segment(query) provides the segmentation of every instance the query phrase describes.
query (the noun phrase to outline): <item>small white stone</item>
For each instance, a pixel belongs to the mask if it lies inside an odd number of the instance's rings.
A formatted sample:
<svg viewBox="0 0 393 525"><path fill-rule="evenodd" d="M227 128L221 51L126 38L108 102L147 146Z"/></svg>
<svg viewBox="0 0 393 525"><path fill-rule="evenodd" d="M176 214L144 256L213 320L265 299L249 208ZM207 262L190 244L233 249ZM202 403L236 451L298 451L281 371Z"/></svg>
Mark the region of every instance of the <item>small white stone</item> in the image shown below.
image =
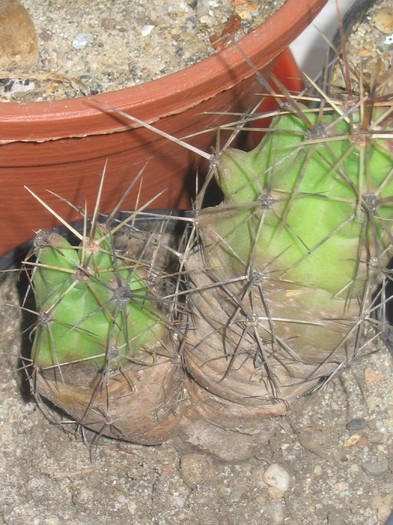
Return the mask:
<svg viewBox="0 0 393 525"><path fill-rule="evenodd" d="M263 474L263 479L269 486L274 487L278 489L282 492L287 491L289 487L290 477L287 471L283 467L278 464L272 463Z"/></svg>
<svg viewBox="0 0 393 525"><path fill-rule="evenodd" d="M72 43L72 47L75 49L83 49L93 41L93 35L90 33L82 32L78 32L75 36Z"/></svg>
<svg viewBox="0 0 393 525"><path fill-rule="evenodd" d="M386 37L384 43L387 45L392 45L393 43L393 33L387 36Z"/></svg>
<svg viewBox="0 0 393 525"><path fill-rule="evenodd" d="M314 469L313 473L314 475L319 477L320 476L323 474L323 470L321 465L317 464Z"/></svg>
<svg viewBox="0 0 393 525"><path fill-rule="evenodd" d="M174 503L176 506L181 508L185 505L187 498L182 496L177 493L175 493L172 495L172 499Z"/></svg>
<svg viewBox="0 0 393 525"><path fill-rule="evenodd" d="M155 27L155 26L151 24L146 24L148 25L143 26L141 30L141 35L144 36L148 36L152 31Z"/></svg>

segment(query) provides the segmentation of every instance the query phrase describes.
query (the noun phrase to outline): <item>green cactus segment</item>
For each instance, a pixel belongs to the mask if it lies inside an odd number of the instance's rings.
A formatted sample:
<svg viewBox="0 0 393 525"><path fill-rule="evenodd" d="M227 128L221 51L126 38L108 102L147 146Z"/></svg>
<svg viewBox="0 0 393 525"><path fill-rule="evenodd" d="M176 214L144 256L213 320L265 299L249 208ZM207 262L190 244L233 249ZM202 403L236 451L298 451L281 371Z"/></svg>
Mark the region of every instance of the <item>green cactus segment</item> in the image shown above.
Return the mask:
<svg viewBox="0 0 393 525"><path fill-rule="evenodd" d="M45 245L37 248L37 264L33 274L33 284L39 316L33 347L32 356L35 362L43 368L77 361L98 367L108 365L112 368L117 368L141 350L153 351L156 346L166 338L168 329L161 320L163 314L153 306L143 268L126 263L114 254L105 229L100 227L92 240L87 238L76 249L65 239L57 234L50 234Z"/></svg>
<svg viewBox="0 0 393 525"><path fill-rule="evenodd" d="M72 282L76 269L80 263L77 252L63 237L55 233L51 233L45 240L45 236L37 243L36 250L39 267L36 268L34 274L34 288L36 295L36 305L40 310L44 309L52 304L60 294L68 288Z"/></svg>
<svg viewBox="0 0 393 525"><path fill-rule="evenodd" d="M391 197L393 193L393 158L388 141L370 139L370 132L366 142L361 134L351 133L354 126L334 113L320 117L303 109L308 122L296 115L278 116L272 123L271 130L253 151L228 150L221 155L217 171L219 184L225 195L225 206L214 215L214 226L217 236L224 240L220 248L227 252L223 269L226 274L243 272L250 264L266 271L276 279L285 280L289 285L324 289L333 295L348 299L359 295L370 275L370 265L366 262L377 258L375 273L379 273L391 256L389 248L391 244L390 227L393 216Z"/></svg>

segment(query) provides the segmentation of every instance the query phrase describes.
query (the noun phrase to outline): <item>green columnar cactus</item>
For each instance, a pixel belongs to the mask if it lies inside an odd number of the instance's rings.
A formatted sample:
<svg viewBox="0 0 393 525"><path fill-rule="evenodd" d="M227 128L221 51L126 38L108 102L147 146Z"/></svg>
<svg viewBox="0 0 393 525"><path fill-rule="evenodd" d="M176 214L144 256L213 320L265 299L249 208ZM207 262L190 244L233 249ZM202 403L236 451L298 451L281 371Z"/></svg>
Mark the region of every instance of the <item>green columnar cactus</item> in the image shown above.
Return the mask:
<svg viewBox="0 0 393 525"><path fill-rule="evenodd" d="M34 250L36 258L30 280L35 297L38 317L32 351L33 371L31 379L32 389L36 396L48 399L69 414L78 424L108 436L149 444L161 443L170 437L175 430L178 417L176 412L182 376L177 360L177 350L172 340L176 331L172 314L159 290L172 286L172 276L166 272L169 251L159 233L146 233L133 227L128 228L135 241L131 251L116 251L114 233L109 226L96 224L90 236L80 237L80 244L74 247L63 237L55 233L42 232L36 237ZM158 252L165 260L156 266L154 261Z"/></svg>
<svg viewBox="0 0 393 525"><path fill-rule="evenodd" d="M393 158L389 118L391 110L389 103L375 104L368 99L357 104L334 102L330 108L323 101L317 111L295 103L295 111L286 108L276 117L259 145L250 152L228 149L219 155L213 167L218 183L224 194L224 201L219 207L198 210L196 226L199 245L189 259L187 267L194 291L195 331L189 335L185 362L191 378L189 389L201 412L212 424L235 428L240 420L251 432L257 430L262 415L285 413L288 401L315 388L320 381L351 361L359 351L372 344L383 329L377 314L379 297L378 289L388 277L385 269L393 253L391 226L393 218Z"/></svg>
<svg viewBox="0 0 393 525"><path fill-rule="evenodd" d="M136 264L130 266L113 252L108 235L109 231L99 225L93 239L86 238L79 247L75 248L64 238L58 234L42 235L36 241L37 265L34 272L32 282L40 315L32 352L35 363L44 368L68 363L78 362L94 367L117 369L143 349L152 352L167 336L168 329L161 320L161 314L151 303L147 283L144 279L144 266Z"/></svg>
<svg viewBox="0 0 393 525"><path fill-rule="evenodd" d="M393 166L392 152L387 140L375 140L371 129L362 130L358 114L352 114L352 125L334 112L321 117L302 108L306 123L296 113L276 117L269 132L254 151L248 152L229 150L221 156L218 168L218 179L226 199L239 208L230 218L216 219L217 233L226 239L232 238L231 249L236 250L236 256L229 257L230 268L236 271L250 263L250 257L259 269L267 264L276 279L284 279L295 288L323 289L332 296L348 300L360 295L371 272L377 276L389 260L391 241L389 223L393 216L393 209L389 198L393 195L393 180L391 174ZM379 267L370 269L369 262L381 257ZM239 248L235 239L242 240ZM233 221L239 222L235 229Z"/></svg>

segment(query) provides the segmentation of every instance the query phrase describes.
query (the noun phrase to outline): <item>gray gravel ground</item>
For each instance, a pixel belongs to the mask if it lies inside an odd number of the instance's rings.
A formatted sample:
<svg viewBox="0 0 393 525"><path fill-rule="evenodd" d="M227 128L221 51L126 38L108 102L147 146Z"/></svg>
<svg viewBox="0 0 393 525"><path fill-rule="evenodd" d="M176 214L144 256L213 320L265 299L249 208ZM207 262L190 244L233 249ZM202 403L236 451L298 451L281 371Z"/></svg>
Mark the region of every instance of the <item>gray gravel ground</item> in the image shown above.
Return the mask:
<svg viewBox="0 0 393 525"><path fill-rule="evenodd" d="M154 447L147 447L101 439L94 445L84 443L82 438L66 432L58 425L51 423L23 391L21 377L17 370L17 358L21 350L21 323L17 308L11 306L20 304L13 276L0 285L0 356L0 415L1 433L0 466L2 489L0 493L0 523L6 525L121 525L132 522L138 525L158 524L217 525L267 524L316 525L373 525L385 523L393 507L393 381L391 355L384 349L358 363L330 383L320 392L295 404L289 416L281 419L279 428L268 445L254 458L241 464L224 464L199 454L180 455L170 444ZM265 471L269 468L275 472L270 478Z"/></svg>
<svg viewBox="0 0 393 525"><path fill-rule="evenodd" d="M231 28L233 40L238 40L274 13L286 0L275 0L233 2L229 0L156 0L148 2L144 0L120 0L102 1L80 0L73 2L66 0L23 0L23 4L29 12L35 26L39 44L39 60L37 65L21 77L17 73L5 77L7 89L3 91L0 72L0 100L18 102L60 99L117 90L158 78L180 70L213 54L222 41L221 34ZM25 82L17 82L18 78L22 78ZM236 16L236 24L231 23Z"/></svg>

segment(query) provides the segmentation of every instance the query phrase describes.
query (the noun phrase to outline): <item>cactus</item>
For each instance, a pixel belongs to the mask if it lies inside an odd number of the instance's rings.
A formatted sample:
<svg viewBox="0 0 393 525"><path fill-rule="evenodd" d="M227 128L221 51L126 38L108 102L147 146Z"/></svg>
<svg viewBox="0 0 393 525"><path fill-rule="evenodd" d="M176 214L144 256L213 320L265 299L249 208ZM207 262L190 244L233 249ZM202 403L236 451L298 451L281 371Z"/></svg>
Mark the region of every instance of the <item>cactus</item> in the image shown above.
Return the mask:
<svg viewBox="0 0 393 525"><path fill-rule="evenodd" d="M177 256L176 283L172 283L172 273L151 266L151 253L126 254L115 248L117 226L92 224L89 235L80 236L76 247L57 234L39 234L35 244L36 261L31 278L39 314L32 353L35 369L33 389L71 414L77 422L103 434L142 443L159 443L171 438L183 450L205 450L225 459L246 459L268 439L272 429L272 416L284 415L293 400L315 390L359 356L375 349L386 332L387 284L392 277L388 265L393 255L392 228L393 163L390 98L370 85L357 97L348 86L345 97L334 99L317 89L313 108L283 92L285 100L259 144L249 152L227 147L211 155L109 106L121 116L158 133L210 161L209 179L214 176L223 193L223 203L206 209L201 204L207 188L203 187L189 219L191 233L183 247L169 247L156 233L143 234L142 245L152 245ZM255 117L251 114L235 126L235 133ZM163 283L170 283L167 293L157 293Z"/></svg>
<svg viewBox="0 0 393 525"><path fill-rule="evenodd" d="M189 377L187 387L199 415L213 426L254 435L264 429L266 416L285 414L291 401L318 388L325 380L350 364L355 357L375 349L379 335L384 335L387 304L385 288L391 273L386 268L393 254L391 227L393 216L393 155L391 124L391 102L371 91L359 98L349 96L343 100L319 99L319 107L311 109L292 99L283 106L256 148L248 152L228 148L215 159L212 171L224 195L223 203L215 208L199 209L196 214L196 247L188 259L186 268L191 280L195 330L188 337L185 360Z"/></svg>
<svg viewBox="0 0 393 525"><path fill-rule="evenodd" d="M160 256L169 260L161 230L148 234L129 224L128 230L134 238L134 250L131 254L117 248L114 233L120 225L101 224L93 220L89 234L77 234L77 244L71 244L66 237L54 232L39 232L34 243L35 262L26 261L26 265L33 265L30 281L34 294L38 316L32 350L32 359L35 371L32 378L33 389L36 394L51 400L75 418L77 422L105 435L149 444L161 442L163 436L170 435L176 419L170 403L175 403L181 377L172 340L176 333L173 307L169 308L160 293L164 286L173 287L172 276L163 268L151 263L159 241ZM123 408L127 399L127 410Z"/></svg>
<svg viewBox="0 0 393 525"><path fill-rule="evenodd" d="M114 254L103 227L98 226L94 238L89 239L76 249L63 237L56 233L38 236L35 243L38 262L32 280L37 306L43 314L36 331L32 353L33 360L41 367L51 367L78 360L86 365L101 369L107 366L111 369L117 369L123 366L144 348L153 353L155 347L167 338L168 329L160 319L160 312L154 308L148 296L149 291L143 275L146 270L137 264L127 268L127 263Z"/></svg>

